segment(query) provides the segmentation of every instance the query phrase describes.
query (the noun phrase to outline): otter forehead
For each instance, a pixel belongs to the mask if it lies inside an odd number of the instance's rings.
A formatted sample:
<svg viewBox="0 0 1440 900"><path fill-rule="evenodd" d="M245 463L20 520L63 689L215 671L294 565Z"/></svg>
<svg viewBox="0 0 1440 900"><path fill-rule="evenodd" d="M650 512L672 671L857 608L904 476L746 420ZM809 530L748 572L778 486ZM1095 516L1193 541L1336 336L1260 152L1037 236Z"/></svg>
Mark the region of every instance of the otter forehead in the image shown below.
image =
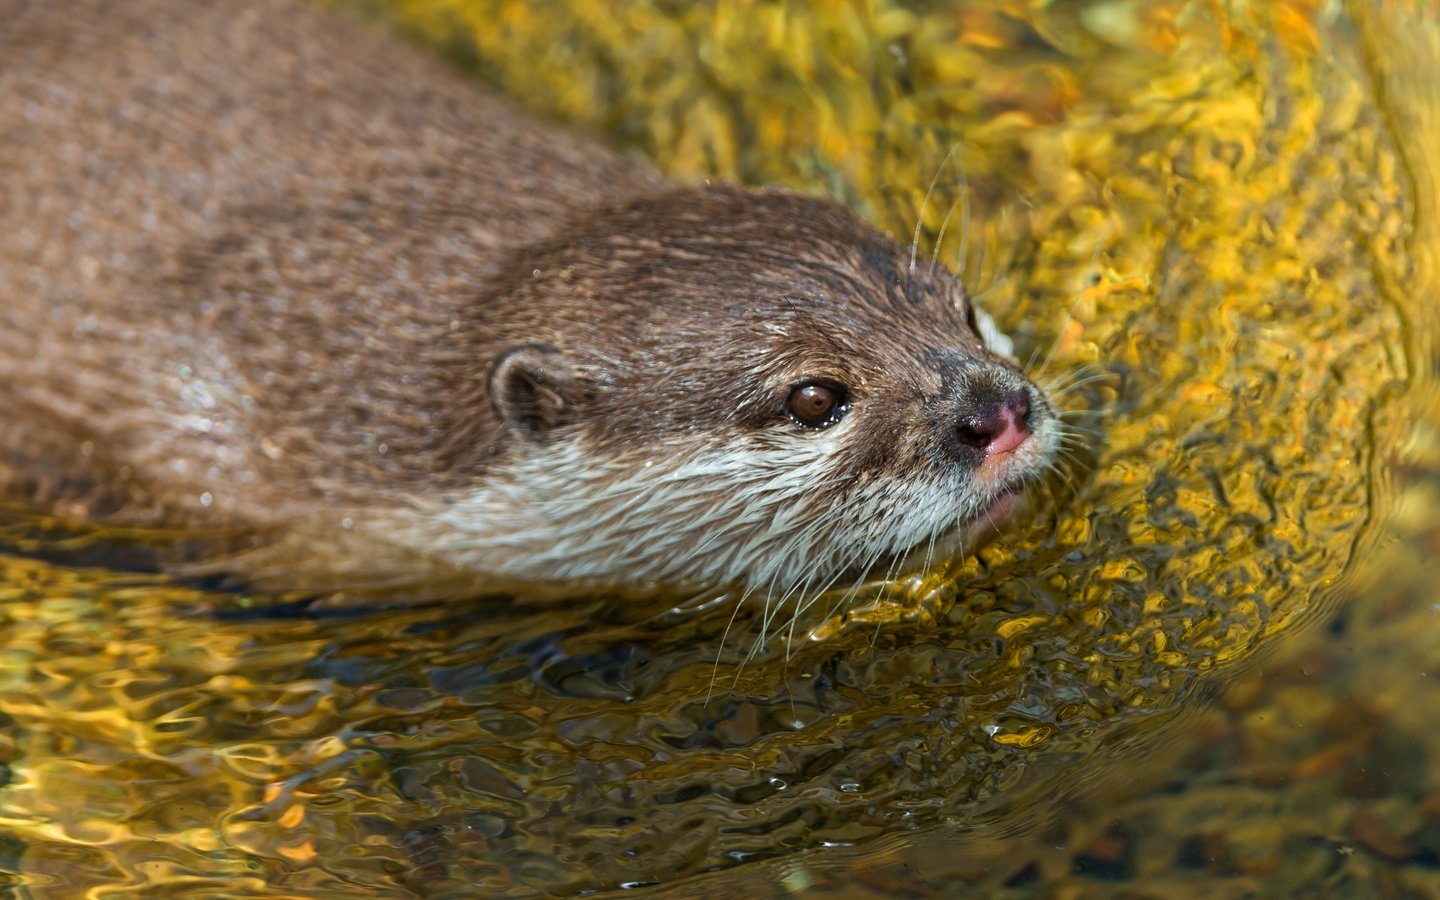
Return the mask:
<svg viewBox="0 0 1440 900"><path fill-rule="evenodd" d="M782 192L709 187L678 190L597 215L556 240L541 252L527 251L515 274L525 301L493 312L495 327L517 324L521 334L548 320L580 337L588 326L600 332L612 326L645 326L645 331L630 336L641 341L650 330L700 338L707 330L751 321L757 329L778 323L788 327L798 316L825 322L833 332L860 326L872 334L879 326L952 335L956 340L976 340L966 324L964 291L950 273L933 265L910 266L906 250L835 202Z"/></svg>

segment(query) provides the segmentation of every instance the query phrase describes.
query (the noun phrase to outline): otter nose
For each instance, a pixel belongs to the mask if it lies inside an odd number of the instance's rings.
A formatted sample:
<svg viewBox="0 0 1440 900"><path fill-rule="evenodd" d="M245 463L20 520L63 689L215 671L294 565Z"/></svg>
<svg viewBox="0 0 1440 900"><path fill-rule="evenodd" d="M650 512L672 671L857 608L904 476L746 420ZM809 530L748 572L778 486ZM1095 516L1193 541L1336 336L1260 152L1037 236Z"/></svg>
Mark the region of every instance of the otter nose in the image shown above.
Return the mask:
<svg viewBox="0 0 1440 900"><path fill-rule="evenodd" d="M980 413L962 418L956 427L956 436L962 445L983 451L989 456L1012 451L1023 443L1031 434L1028 424L1028 416L1030 412L1030 400L1025 391L1010 391L998 402L991 404Z"/></svg>

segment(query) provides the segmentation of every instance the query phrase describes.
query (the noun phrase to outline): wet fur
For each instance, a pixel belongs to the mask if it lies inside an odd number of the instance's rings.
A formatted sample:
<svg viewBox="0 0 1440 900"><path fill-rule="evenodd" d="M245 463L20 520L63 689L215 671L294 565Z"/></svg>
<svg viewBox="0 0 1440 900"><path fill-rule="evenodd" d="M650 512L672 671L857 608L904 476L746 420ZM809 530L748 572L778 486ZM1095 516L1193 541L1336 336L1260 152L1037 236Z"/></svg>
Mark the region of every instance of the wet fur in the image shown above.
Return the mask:
<svg viewBox="0 0 1440 900"><path fill-rule="evenodd" d="M813 586L904 553L976 518L997 495L1037 476L1059 443L1048 402L1038 390L1031 447L989 482L942 444L967 402L1029 383L968 327L965 291L943 268L910 265L907 252L836 204L779 191L672 186L645 164L530 118L376 30L287 1L0 4L0 343L0 493L76 519L205 529L228 535L205 565L279 587L420 587L434 595L480 580L741 581L769 594ZM807 433L784 417L784 396L795 379L817 375L851 386L854 411L832 430ZM539 348L543 394L531 421L495 401L495 365L515 346Z"/></svg>

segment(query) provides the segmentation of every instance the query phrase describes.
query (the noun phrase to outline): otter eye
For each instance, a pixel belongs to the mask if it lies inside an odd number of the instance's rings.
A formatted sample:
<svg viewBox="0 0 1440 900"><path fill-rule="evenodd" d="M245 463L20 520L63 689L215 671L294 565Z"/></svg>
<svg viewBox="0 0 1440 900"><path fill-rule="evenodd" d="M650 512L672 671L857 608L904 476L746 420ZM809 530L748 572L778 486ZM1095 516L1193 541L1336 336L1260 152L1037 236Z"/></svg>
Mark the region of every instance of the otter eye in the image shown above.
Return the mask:
<svg viewBox="0 0 1440 900"><path fill-rule="evenodd" d="M805 382L791 389L786 406L789 416L799 425L806 428L827 428L839 421L849 409L844 389L838 386L814 382Z"/></svg>

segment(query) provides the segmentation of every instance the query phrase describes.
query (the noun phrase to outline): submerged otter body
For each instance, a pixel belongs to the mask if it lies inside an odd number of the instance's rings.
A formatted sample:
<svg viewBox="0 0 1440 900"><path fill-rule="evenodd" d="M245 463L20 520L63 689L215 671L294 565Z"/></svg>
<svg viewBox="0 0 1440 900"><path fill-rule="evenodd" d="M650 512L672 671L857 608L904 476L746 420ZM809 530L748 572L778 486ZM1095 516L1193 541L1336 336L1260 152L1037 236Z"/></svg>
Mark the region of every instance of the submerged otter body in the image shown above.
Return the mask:
<svg viewBox="0 0 1440 900"><path fill-rule="evenodd" d="M0 436L0 496L78 520L181 528L227 536L206 564L261 584L319 589L411 587L419 597L457 583L741 583L768 594L805 590L945 549L995 518L1054 460L1060 433L1049 399L977 335L975 312L960 285L832 203L778 191L674 186L643 164L524 115L391 38L290 1L0 3Z"/></svg>

